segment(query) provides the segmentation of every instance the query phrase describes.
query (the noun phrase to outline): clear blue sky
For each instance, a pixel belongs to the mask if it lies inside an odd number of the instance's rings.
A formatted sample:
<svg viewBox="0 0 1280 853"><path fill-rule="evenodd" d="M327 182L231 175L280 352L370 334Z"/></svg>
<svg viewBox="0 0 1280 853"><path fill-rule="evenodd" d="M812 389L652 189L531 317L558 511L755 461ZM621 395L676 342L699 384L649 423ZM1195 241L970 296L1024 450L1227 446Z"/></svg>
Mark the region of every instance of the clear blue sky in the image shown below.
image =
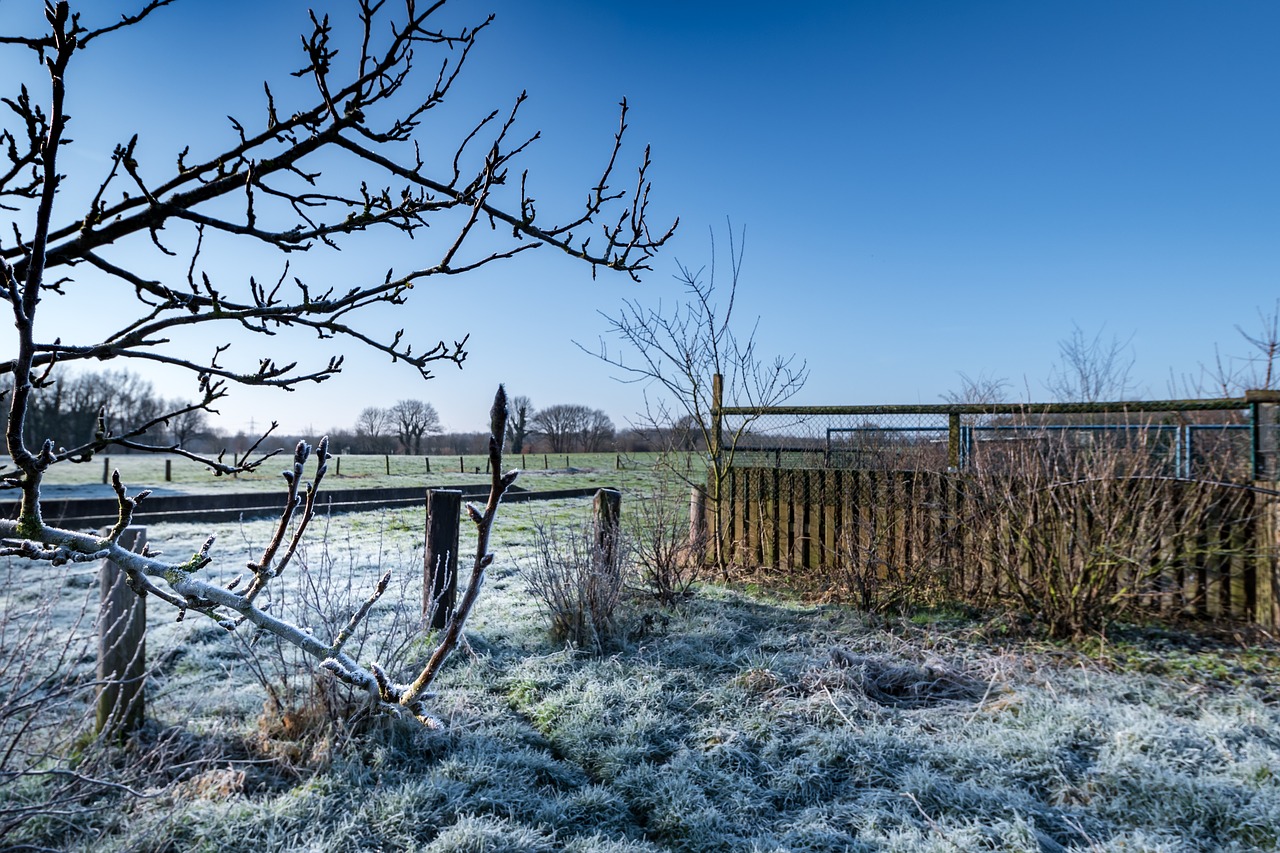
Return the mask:
<svg viewBox="0 0 1280 853"><path fill-rule="evenodd" d="M544 133L529 161L542 209L579 198L606 152L622 95L632 106L628 167L652 143L655 222L681 217L681 229L641 286L605 274L593 282L586 267L546 252L418 293L418 302L378 322L406 323L423 338L473 337L465 370L446 368L429 385L373 356L352 356L345 376L290 396L243 391L222 406L231 430L277 416L289 431L349 426L360 408L413 396L433 401L449 429L478 430L497 382L541 405L580 401L607 410L621 426L640 407L639 392L579 351L572 340L593 343L622 298L671 303L675 257L697 267L708 257L708 227L723 229L726 216L748 229L740 309L744 321L759 315L762 349L806 358L813 373L800 404L933 402L959 384L958 371L1009 377L1019 396L1048 397L1043 384L1071 327L1131 339L1138 389L1166 397L1170 375L1195 374L1215 351L1244 352L1233 325L1252 327L1280 293L1280 5L1270 2L819 2L813 3L455 0L455 18L497 13L456 96L479 115L529 89L524 127ZM180 2L108 52L73 85L77 165L98 162L136 127L155 156L169 159L183 138L207 149L228 135L225 113L254 116L263 79L298 66L296 34L305 28L307 3ZM413 264L412 258L354 256L354 246L332 267L346 274ZM3 25L26 12L7 2L0 10ZM250 270L259 259L248 252L227 262ZM0 59L0 80L14 69L12 56ZM324 353L307 343L298 353L315 359Z"/></svg>

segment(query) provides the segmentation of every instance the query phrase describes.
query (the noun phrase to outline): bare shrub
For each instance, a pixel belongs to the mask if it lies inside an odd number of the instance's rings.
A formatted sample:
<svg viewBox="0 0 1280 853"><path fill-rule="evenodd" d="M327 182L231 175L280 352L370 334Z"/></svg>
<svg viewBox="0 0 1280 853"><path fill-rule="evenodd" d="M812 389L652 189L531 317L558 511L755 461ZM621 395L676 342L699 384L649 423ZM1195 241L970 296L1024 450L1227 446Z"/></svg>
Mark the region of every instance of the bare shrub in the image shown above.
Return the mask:
<svg viewBox="0 0 1280 853"><path fill-rule="evenodd" d="M627 532L630 545L630 555L637 569L636 581L640 592L655 599L664 606L671 606L691 596L703 556L706 552L707 534L705 525L692 526L678 495L679 490L664 484L649 498L634 502L627 516Z"/></svg>
<svg viewBox="0 0 1280 853"><path fill-rule="evenodd" d="M1044 622L1052 637L1075 637L1099 630L1144 603L1177 610L1204 603L1184 600L1185 580L1214 560L1219 561L1246 547L1242 541L1200 535L1241 509L1244 493L1217 484L1180 480L1164 475L1162 453L1152 453L1155 431L1127 430L1115 434L1093 433L1082 437L1063 432L1034 441L1016 440L983 457L967 484L968 520L974 534L978 559L992 570L998 591ZM1204 582L1196 594L1204 596Z"/></svg>
<svg viewBox="0 0 1280 853"><path fill-rule="evenodd" d="M4 561L4 593L0 613L0 838L6 837L20 822L80 798L94 783L96 760L81 761L76 773L53 770L55 758L71 751L75 741L92 724L94 688L92 666L95 650L91 604L97 585L64 588L61 594L40 595L24 583L15 560ZM81 747L85 760L97 756Z"/></svg>
<svg viewBox="0 0 1280 853"><path fill-rule="evenodd" d="M887 486L878 497L885 505L873 507L849 520L840 533L835 558L825 577L830 599L853 605L865 611L880 613L905 613L917 608L940 605L958 593L953 587L953 569L948 558L956 520L932 506L916 504L917 497L911 494L910 477L920 475L903 472L890 472L885 475ZM914 514L913 528L919 528L919 519L929 512L938 514L943 525L936 536L913 535L910 549L900 541L907 514Z"/></svg>
<svg viewBox="0 0 1280 853"><path fill-rule="evenodd" d="M619 608L625 596L626 540L615 543L613 560L600 560L594 529L590 523L579 526L557 527L539 521L535 525L533 555L520 561L519 572L531 592L544 606L552 637L558 642L568 642L578 648L602 652L616 639L619 627Z"/></svg>
<svg viewBox="0 0 1280 853"><path fill-rule="evenodd" d="M421 596L412 588L421 576L421 554L414 549L392 555L383 542L381 528L375 546L346 539L337 540L328 517L316 541L298 547L295 582L272 589L268 599L273 613L332 643L343 631L350 631L346 646L353 658L409 662L411 647L422 639L423 616L419 604ZM306 760L305 750L321 751L343 735L359 730L372 719L366 696L324 669L315 668L313 661L295 646L266 631L257 630L247 635L233 634L244 648L249 669L267 696L259 728L266 739L288 745L293 760ZM394 578L395 591L373 613L357 619L367 599L367 577ZM410 673L390 672L393 679Z"/></svg>

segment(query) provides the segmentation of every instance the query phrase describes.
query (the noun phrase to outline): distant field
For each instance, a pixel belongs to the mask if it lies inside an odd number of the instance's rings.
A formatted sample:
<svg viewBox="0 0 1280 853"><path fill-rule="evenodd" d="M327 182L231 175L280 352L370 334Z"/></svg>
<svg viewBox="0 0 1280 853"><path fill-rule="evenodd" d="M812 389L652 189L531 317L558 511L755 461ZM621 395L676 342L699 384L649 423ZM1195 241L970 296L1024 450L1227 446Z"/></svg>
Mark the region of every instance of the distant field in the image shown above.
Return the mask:
<svg viewBox="0 0 1280 853"><path fill-rule="evenodd" d="M289 457L283 453L267 462L257 471L233 478L213 476L208 470L188 460L170 455L127 454L101 456L87 463L58 465L47 475L47 496L109 496L112 490L104 482L115 469L132 491L150 487L158 493L206 493L225 490L250 491L280 488ZM331 458L325 482L330 488L363 488L467 485L487 482L487 457L477 455L451 456L342 455ZM538 454L505 457L503 467L523 469L516 486L533 491L600 486L624 489L649 488L654 484L656 454ZM692 454L688 466L705 464ZM9 466L9 457L0 457L0 463Z"/></svg>

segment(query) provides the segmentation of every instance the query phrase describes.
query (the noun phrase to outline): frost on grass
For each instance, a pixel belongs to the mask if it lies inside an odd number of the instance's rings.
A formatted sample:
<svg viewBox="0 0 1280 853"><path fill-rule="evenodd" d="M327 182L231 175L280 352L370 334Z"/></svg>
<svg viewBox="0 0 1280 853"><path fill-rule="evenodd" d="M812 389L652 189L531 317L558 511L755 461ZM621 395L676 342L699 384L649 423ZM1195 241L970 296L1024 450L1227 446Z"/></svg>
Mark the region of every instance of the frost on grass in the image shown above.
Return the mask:
<svg viewBox="0 0 1280 853"><path fill-rule="evenodd" d="M440 675L435 702L447 727L434 733L390 726L336 742L320 761L307 756L290 765L282 751L237 753L173 783L157 782L148 799L120 798L113 809L23 829L4 842L73 850L356 850L360 849L646 851L1274 850L1280 825L1280 679L1259 665L1252 681L1220 682L1204 675L1205 666L1178 668L1177 652L1164 652L1167 674L1119 672L1077 653L986 643L970 630L874 621L834 607L805 608L711 590L654 620L609 656L586 655L551 644L521 579L510 567L497 566L465 651ZM240 654L214 635L169 623L169 630L191 631L184 655L163 671L153 708L159 726L181 727L194 742L233 737L261 745L259 731L243 722L244 707L262 711L263 688L230 661ZM332 525L330 540L369 550L370 558L336 560L345 571L373 574L383 569L375 551L416 553L406 524L373 525L355 516ZM569 523L589 512L585 502L564 502L549 510ZM513 505L515 535L530 538L521 523L549 511ZM419 565L403 565L421 583Z"/></svg>

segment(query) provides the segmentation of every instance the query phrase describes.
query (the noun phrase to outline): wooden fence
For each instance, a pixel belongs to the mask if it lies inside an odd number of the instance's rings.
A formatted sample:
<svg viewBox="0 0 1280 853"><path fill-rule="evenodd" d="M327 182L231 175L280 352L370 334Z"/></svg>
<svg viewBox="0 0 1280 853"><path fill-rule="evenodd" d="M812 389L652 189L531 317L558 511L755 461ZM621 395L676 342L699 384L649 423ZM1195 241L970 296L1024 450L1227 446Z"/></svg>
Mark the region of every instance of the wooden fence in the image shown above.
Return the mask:
<svg viewBox="0 0 1280 853"><path fill-rule="evenodd" d="M1057 510L1038 499L1000 505L1000 496L1017 495L1017 491L993 489L970 475L929 471L733 468L728 473L720 522L729 562L769 574L792 586L856 596L882 584L910 582L926 573L946 584L949 596L986 602L1011 593L1010 565L1025 573L1041 571L1046 561L1087 559L1081 543L1091 536L1108 549L1107 536L1144 537L1146 549L1128 553L1117 577L1144 611L1275 624L1271 571L1259 572L1259 554L1266 551L1266 532L1257 520L1268 500L1251 489L1231 485L1148 480L1110 483L1110 494L1080 484L1075 497L1059 500ZM1106 531L1104 525L1128 524L1133 529ZM1093 504L1105 498L1106 514Z"/></svg>

